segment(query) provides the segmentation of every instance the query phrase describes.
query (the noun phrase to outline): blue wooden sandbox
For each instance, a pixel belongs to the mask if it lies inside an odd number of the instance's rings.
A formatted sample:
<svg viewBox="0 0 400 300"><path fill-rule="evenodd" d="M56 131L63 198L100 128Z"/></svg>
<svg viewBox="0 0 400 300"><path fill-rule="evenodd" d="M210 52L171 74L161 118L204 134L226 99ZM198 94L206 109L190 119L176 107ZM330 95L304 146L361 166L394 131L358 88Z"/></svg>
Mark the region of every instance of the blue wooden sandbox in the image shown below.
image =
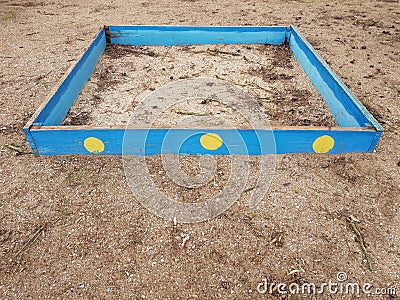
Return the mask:
<svg viewBox="0 0 400 300"><path fill-rule="evenodd" d="M124 147L124 154L140 155L154 155L163 153L178 154L213 155L246 154L252 155L296 153L323 153L332 154L352 152L373 152L381 136L383 129L369 112L356 98L294 26L284 27L269 26L211 27L176 26L103 26L90 45L77 62L66 74L24 128L25 133L33 152L37 156L67 155L72 154L121 155ZM117 44L137 46L162 46L208 44L255 44L257 43L279 45L288 44L293 54L303 68L315 87L324 99L339 126L330 128L301 126L287 127L274 127L270 130L258 130L236 129L236 134L232 134L232 129L128 129L123 126L96 127L92 126L65 126L61 125L68 112L92 73L107 44ZM224 146L217 149L208 149L200 144L200 139L205 133L211 133L221 138ZM274 147L258 147L257 136L273 136ZM176 142L183 145L179 148L172 146L170 151L162 144L167 132ZM128 132L130 137L129 144L123 147L124 136ZM233 147L240 143L247 147ZM238 149L233 153L227 149ZM241 138L236 140L235 135Z"/></svg>

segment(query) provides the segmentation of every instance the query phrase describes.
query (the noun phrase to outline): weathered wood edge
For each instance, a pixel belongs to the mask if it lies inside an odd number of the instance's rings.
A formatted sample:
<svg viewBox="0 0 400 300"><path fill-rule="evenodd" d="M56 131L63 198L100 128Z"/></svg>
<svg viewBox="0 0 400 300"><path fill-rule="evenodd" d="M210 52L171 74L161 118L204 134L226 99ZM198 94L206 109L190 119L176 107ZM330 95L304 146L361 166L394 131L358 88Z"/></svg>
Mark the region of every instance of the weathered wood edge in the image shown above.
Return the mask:
<svg viewBox="0 0 400 300"><path fill-rule="evenodd" d="M365 107L355 96L349 89L332 69L318 53L307 40L298 30L295 25L291 25L290 28L291 32L298 36L308 49L317 60L329 74L331 78L347 97L347 98L357 109L360 113L362 115L369 121L369 126L372 125L376 131L381 132L383 131L383 128L367 109ZM343 103L340 98L335 98L342 103L341 104L345 106L345 109L349 109L346 107L346 103ZM313 78L310 78L313 83L314 84ZM365 126L363 125L359 124L361 126Z"/></svg>

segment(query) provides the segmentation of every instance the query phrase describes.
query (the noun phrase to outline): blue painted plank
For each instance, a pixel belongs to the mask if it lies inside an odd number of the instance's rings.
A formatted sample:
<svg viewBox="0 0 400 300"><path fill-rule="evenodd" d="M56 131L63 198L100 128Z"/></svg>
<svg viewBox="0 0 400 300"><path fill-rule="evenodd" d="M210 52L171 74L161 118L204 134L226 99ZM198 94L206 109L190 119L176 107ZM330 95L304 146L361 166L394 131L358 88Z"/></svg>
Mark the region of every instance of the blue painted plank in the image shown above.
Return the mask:
<svg viewBox="0 0 400 300"><path fill-rule="evenodd" d="M372 141L369 149L369 152L374 152L377 145L381 137L382 133L382 131L377 131L375 136Z"/></svg>
<svg viewBox="0 0 400 300"><path fill-rule="evenodd" d="M349 131L323 130L275 130L274 132L276 143L277 154L292 153L315 153L312 145L319 137L328 136L334 140L334 146L327 154L338 154L356 152L372 152L370 146L377 133L373 130L365 131L355 131L347 130Z"/></svg>
<svg viewBox="0 0 400 300"><path fill-rule="evenodd" d="M220 155L239 154L258 155L262 154L309 153L314 153L313 143L322 136L330 136L334 141L334 147L327 153L334 154L352 152L372 152L371 146L378 133L373 130L291 130L284 129L270 130L248 130L175 129L153 129L149 131L145 129L128 130L125 135L125 129L120 129L54 130L49 130L44 129L32 129L31 133L40 154L41 155L92 154L85 147L84 141L88 138L95 138L101 141L105 148L98 154L119 155L123 153L123 142L125 137L124 153L137 156L162 154ZM201 146L200 137L206 133L214 133L219 135L224 143L218 150L207 150ZM257 140L257 135L262 138Z"/></svg>
<svg viewBox="0 0 400 300"><path fill-rule="evenodd" d="M163 46L183 45L206 44L253 44L258 43L280 45L285 42L289 28L287 27L278 27L274 26L262 27L240 26L242 27L219 27L175 26L109 26L111 42L113 44L118 44L140 46L146 45Z"/></svg>
<svg viewBox="0 0 400 300"><path fill-rule="evenodd" d="M291 26L291 31L289 41L290 47L294 55L310 78L316 88L325 100L331 111L341 127L373 127L379 131L383 130L382 128L369 112L365 108L355 97L321 57L298 31L294 26Z"/></svg>
<svg viewBox="0 0 400 300"><path fill-rule="evenodd" d="M43 126L49 126L60 125L63 121L69 110L94 70L98 60L104 51L106 44L105 32L103 28L93 42L77 63L73 68L42 110L34 121L32 125Z"/></svg>
<svg viewBox="0 0 400 300"><path fill-rule="evenodd" d="M28 142L31 148L32 152L35 156L39 156L40 155L35 143L34 138L33 138L29 129L30 128L24 127L23 130L27 139Z"/></svg>

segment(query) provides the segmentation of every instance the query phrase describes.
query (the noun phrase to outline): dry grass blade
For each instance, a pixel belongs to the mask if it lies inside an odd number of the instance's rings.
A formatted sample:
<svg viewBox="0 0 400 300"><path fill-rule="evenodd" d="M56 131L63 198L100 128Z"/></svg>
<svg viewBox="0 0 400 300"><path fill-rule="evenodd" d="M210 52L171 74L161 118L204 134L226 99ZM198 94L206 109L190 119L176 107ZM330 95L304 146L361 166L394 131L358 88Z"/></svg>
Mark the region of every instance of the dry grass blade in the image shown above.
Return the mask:
<svg viewBox="0 0 400 300"><path fill-rule="evenodd" d="M16 155L19 155L32 154L31 150L22 149L22 148L15 146L11 144L5 144L5 148L6 147L11 150L15 152Z"/></svg>
<svg viewBox="0 0 400 300"><path fill-rule="evenodd" d="M18 257L27 247L37 240L37 239L40 235L47 227L49 223L46 221L40 228L36 230L32 236L26 241L22 247L13 257L14 258ZM52 225L56 223L60 220L60 217L58 217L53 223L52 221Z"/></svg>
<svg viewBox="0 0 400 300"><path fill-rule="evenodd" d="M368 264L370 270L372 271L373 269L369 254L368 253L366 249L364 241L361 233L357 227L353 218L349 217L348 219L347 217L347 222L348 222L352 230L356 235L358 241L360 245L361 249Z"/></svg>
<svg viewBox="0 0 400 300"><path fill-rule="evenodd" d="M13 257L14 258L18 257L26 248L36 240L46 227L47 225L47 223L43 225L25 242L23 246Z"/></svg>

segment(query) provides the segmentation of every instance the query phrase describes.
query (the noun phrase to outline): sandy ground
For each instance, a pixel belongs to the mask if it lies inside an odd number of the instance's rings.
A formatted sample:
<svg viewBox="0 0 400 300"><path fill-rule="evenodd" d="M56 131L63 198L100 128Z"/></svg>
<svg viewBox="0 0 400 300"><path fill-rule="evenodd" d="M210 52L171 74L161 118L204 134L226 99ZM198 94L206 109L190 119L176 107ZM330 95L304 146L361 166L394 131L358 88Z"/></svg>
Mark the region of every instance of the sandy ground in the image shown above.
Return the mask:
<svg viewBox="0 0 400 300"><path fill-rule="evenodd" d="M376 288L400 287L400 231L399 227L400 139L398 132L400 125L400 78L398 74L400 55L400 7L398 1L284 1L280 2L254 1L134 1L99 1L89 0L79 4L73 1L0 1L2 43L0 47L0 131L0 178L2 186L0 204L0 299L215 299L301 299L301 295L262 295L257 292L257 284L264 278L276 283L307 282L319 285L330 280L335 281L338 272L346 272L349 282L370 283ZM275 176L267 196L255 211L246 206L246 195L222 215L210 221L198 224L176 225L155 217L140 205L131 192L124 176L121 157L72 156L35 158L30 154L18 155L6 145L11 144L24 149L29 148L21 129L59 79L79 55L101 24L296 25L343 80L384 126L385 132L375 154L329 155L283 155L278 157ZM369 267L357 237L346 220L350 215L361 233L373 268ZM303 297L307 299L353 299L357 297L326 294ZM367 299L396 299L377 295Z"/></svg>

